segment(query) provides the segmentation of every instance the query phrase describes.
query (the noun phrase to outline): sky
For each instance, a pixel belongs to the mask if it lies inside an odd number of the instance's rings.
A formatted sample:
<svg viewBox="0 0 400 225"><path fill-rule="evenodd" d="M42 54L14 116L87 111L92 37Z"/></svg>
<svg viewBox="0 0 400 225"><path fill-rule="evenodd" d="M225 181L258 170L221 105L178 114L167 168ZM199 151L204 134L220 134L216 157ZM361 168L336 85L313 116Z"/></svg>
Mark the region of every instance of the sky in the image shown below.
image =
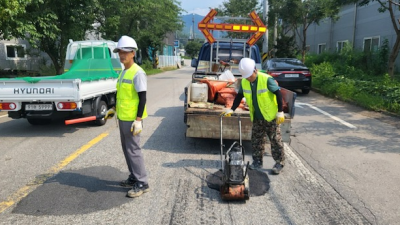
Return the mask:
<svg viewBox="0 0 400 225"><path fill-rule="evenodd" d="M192 13L204 16L210 11L210 8L217 8L225 1L223 0L177 0L181 2L181 8L182 8L188 12L186 12L181 13L184 15L188 14L192 14Z"/></svg>
<svg viewBox="0 0 400 225"><path fill-rule="evenodd" d="M224 1L228 2L228 0L177 0L182 3L181 4L181 8L182 8L188 12L183 12L183 15L192 14L192 13L204 16L210 11L210 8L217 8L221 5L222 5ZM259 2L263 2L264 1L260 0Z"/></svg>

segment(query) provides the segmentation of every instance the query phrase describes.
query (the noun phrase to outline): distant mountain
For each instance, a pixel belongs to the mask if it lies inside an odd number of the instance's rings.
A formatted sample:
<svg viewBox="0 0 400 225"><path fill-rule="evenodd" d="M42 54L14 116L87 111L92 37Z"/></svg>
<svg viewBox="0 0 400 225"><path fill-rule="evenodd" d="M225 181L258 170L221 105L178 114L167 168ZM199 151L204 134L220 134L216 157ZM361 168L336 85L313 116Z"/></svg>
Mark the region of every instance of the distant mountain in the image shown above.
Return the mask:
<svg viewBox="0 0 400 225"><path fill-rule="evenodd" d="M198 23L205 17L197 14L187 14L189 15L184 15L181 17L183 22L184 22L184 26L182 30L182 32L189 35L191 29L194 29L195 38L204 38L203 34L201 32L198 28ZM212 22L215 23L220 23L220 20L216 19Z"/></svg>
<svg viewBox="0 0 400 225"><path fill-rule="evenodd" d="M189 14L187 15L183 15L182 18L183 23L184 21L184 26L182 30L182 32L186 34L190 34L192 28L193 30L194 28L194 33L196 38L202 38L203 36L203 34L199 31L197 27L199 22L205 17L197 14Z"/></svg>

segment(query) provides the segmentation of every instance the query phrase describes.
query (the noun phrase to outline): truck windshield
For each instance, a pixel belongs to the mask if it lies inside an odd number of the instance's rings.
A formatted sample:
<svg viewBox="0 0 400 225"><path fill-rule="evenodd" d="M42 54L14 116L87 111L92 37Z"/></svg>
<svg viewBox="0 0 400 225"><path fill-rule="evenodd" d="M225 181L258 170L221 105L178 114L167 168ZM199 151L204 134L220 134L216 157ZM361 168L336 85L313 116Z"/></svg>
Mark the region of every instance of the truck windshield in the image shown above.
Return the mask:
<svg viewBox="0 0 400 225"><path fill-rule="evenodd" d="M238 68L238 64L243 57L249 57L253 59L256 63L257 68L261 69L261 58L258 47L257 45L250 46L245 42L217 42L213 44L207 43L203 44L199 54L197 67L196 72L200 73L217 72L215 73L222 72L228 69L234 74L239 74Z"/></svg>

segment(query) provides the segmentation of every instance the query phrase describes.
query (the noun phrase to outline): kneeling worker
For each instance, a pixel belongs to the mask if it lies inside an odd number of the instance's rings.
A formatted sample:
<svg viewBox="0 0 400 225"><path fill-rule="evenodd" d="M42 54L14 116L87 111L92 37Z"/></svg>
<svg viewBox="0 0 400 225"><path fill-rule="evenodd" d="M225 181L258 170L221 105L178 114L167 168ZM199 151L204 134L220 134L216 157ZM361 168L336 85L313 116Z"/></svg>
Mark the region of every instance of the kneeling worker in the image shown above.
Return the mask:
<svg viewBox="0 0 400 225"><path fill-rule="evenodd" d="M272 156L276 163L271 170L275 174L279 174L283 168L285 158L279 123L280 124L284 122L284 114L282 110L282 95L279 87L273 78L269 75L257 71L254 60L247 58L242 58L239 64L239 70L242 76L241 84L237 95L231 108L221 114L225 116L230 116L239 105L244 96L250 111L250 117L253 124L251 140L253 151L253 162L249 167L252 169L258 169L262 168L263 162L263 157L265 150L266 137L268 136L271 143L271 150Z"/></svg>

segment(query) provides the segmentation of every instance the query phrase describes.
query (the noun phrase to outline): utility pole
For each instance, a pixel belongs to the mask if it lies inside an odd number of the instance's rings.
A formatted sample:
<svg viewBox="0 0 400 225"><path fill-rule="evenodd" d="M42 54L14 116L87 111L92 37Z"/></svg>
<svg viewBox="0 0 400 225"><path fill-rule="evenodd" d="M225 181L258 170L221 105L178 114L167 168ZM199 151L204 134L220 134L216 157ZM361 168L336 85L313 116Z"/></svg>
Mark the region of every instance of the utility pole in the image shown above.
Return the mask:
<svg viewBox="0 0 400 225"><path fill-rule="evenodd" d="M277 15L275 15L275 19L274 30L274 51L273 56L276 57L275 54L276 56L277 47L276 49L277 44L278 28L277 30L278 26L278 19Z"/></svg>
<svg viewBox="0 0 400 225"><path fill-rule="evenodd" d="M267 26L267 30L264 34L263 48L262 49L263 53L268 53L268 22L268 11L269 7L268 4L268 0L264 0L263 3L263 18Z"/></svg>
<svg viewBox="0 0 400 225"><path fill-rule="evenodd" d="M192 15L192 30L193 28L192 33L193 37L192 38L194 41L195 37L194 23L194 12Z"/></svg>

